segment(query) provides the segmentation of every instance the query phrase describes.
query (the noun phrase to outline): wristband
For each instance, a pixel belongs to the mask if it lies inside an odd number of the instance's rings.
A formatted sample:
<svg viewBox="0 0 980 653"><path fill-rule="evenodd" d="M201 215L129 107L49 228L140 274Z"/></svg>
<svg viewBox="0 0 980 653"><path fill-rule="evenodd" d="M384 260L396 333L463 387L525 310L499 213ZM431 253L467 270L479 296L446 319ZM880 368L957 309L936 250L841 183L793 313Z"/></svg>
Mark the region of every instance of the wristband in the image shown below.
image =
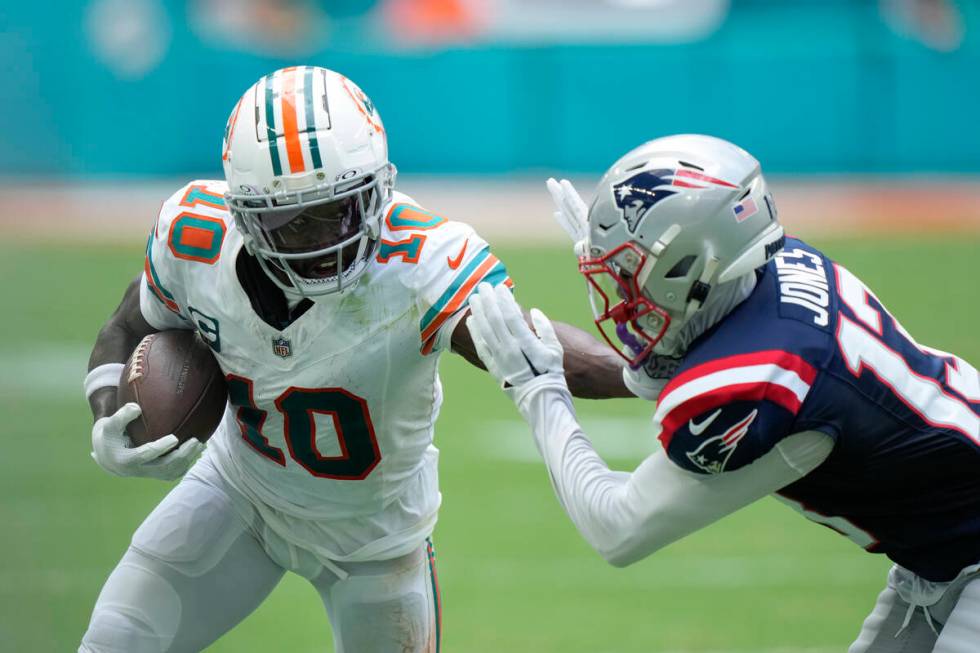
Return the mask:
<svg viewBox="0 0 980 653"><path fill-rule="evenodd" d="M89 371L85 378L83 386L85 391L86 399L91 399L91 396L97 391L107 387L118 387L121 375L125 365L122 363L107 363L98 366Z"/></svg>

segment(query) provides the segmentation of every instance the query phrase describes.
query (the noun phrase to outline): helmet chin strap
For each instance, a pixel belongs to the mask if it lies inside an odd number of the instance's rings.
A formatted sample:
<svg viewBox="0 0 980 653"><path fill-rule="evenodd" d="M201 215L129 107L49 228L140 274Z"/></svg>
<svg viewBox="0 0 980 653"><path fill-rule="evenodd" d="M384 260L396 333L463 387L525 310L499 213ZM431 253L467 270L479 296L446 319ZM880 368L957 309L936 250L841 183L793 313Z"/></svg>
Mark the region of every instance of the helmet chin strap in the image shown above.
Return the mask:
<svg viewBox="0 0 980 653"><path fill-rule="evenodd" d="M701 335L714 326L730 313L751 294L757 284L756 273L752 271L732 281L716 285L709 294L705 302L676 330L670 329L674 333L667 333L664 337L653 349L656 354L672 356L679 356L684 354L691 343Z"/></svg>

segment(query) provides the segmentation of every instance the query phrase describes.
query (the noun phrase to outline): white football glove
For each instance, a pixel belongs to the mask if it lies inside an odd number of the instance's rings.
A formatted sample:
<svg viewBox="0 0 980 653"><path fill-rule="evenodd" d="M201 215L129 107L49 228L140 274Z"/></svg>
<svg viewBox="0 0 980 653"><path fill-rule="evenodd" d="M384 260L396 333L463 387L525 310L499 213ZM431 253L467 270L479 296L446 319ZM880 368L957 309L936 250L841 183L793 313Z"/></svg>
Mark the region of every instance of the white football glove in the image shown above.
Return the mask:
<svg viewBox="0 0 980 653"><path fill-rule="evenodd" d="M179 438L172 434L135 448L124 427L142 414L139 404L131 402L119 408L113 415L101 418L95 422L92 431L92 458L105 470L115 475L149 477L164 480L174 480L182 476L191 466L206 445L193 437L175 449Z"/></svg>
<svg viewBox="0 0 980 653"><path fill-rule="evenodd" d="M469 301L472 313L467 324L479 357L513 400L519 404L531 390L548 386L558 386L566 389L563 368L563 350L549 319L538 309L531 309L531 317L536 333L527 325L520 308L509 289L501 284L495 288L487 283L482 283Z"/></svg>
<svg viewBox="0 0 980 653"><path fill-rule="evenodd" d="M554 218L573 241L576 255L583 256L587 253L588 227L588 207L569 180L558 181L553 178L549 178L546 183L556 208Z"/></svg>

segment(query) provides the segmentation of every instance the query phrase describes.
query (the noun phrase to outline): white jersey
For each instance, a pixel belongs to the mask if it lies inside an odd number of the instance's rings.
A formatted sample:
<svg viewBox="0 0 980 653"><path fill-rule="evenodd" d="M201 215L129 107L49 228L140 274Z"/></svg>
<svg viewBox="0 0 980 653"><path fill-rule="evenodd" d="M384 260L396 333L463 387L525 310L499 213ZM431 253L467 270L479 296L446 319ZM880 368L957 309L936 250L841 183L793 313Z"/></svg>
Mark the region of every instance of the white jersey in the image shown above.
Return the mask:
<svg viewBox="0 0 980 653"><path fill-rule="evenodd" d="M351 290L314 299L313 306L282 330L267 323L257 314L239 279L236 262L243 249L242 236L224 205L225 182L195 181L181 189L165 203L147 245L141 297L142 314L153 327L195 329L209 343L228 381L230 401L221 425L209 443L208 454L228 481L261 512L266 523L289 541L335 560L383 558L407 553L432 531L439 503L433 430L442 395L437 369L438 353L445 349L475 287L480 282L511 284L505 269L471 227L424 211L399 192L385 209L380 248L366 273Z"/></svg>

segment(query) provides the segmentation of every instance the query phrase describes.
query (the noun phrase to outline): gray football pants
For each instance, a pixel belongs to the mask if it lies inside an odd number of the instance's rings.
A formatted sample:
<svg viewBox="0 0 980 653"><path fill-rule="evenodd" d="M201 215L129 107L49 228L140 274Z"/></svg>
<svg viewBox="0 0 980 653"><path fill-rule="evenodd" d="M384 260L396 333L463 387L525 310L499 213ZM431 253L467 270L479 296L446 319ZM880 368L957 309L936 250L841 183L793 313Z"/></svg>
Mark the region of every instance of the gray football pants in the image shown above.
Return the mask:
<svg viewBox="0 0 980 653"><path fill-rule="evenodd" d="M980 571L962 574L950 584L939 600L928 608L932 626L921 606L915 608L907 625L903 628L910 604L901 598L894 584L895 568L889 575L888 584L879 596L872 612L865 620L860 634L847 653L980 653Z"/></svg>
<svg viewBox="0 0 980 653"><path fill-rule="evenodd" d="M440 633L438 593L430 541L411 554L394 560L334 563L343 576L317 564L311 556L279 542L272 546L234 510L227 488L214 473L201 473L200 464L161 502L135 533L131 544L101 590L79 653L182 653L202 650L246 617L267 597L288 569L307 576L322 599L332 628L337 653L436 652Z"/></svg>

